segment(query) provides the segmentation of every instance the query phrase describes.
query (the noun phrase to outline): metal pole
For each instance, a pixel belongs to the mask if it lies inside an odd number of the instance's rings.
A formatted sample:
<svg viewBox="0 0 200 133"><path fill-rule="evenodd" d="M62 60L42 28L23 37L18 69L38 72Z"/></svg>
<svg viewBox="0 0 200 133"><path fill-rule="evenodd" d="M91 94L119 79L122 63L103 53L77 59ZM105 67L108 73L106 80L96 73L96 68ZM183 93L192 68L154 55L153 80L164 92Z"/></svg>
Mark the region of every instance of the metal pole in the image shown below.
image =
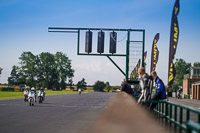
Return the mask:
<svg viewBox="0 0 200 133"><path fill-rule="evenodd" d="M112 60L109 56L107 56L110 61L118 68L118 71L119 69L121 73L125 76L126 76L126 75L122 69Z"/></svg>
<svg viewBox="0 0 200 133"><path fill-rule="evenodd" d="M145 30L143 29L121 29L107 28L75 28L61 27L49 27L48 30L50 32L53 30L72 30L70 31L75 30L88 30L88 29L93 30L97 30L112 31L133 31L140 32Z"/></svg>
<svg viewBox="0 0 200 133"><path fill-rule="evenodd" d="M145 43L145 30L143 30L143 42L142 55L142 67L145 67L144 60L144 55Z"/></svg>
<svg viewBox="0 0 200 133"><path fill-rule="evenodd" d="M80 43L80 30L78 28L78 32L77 45L77 55L79 55L79 51Z"/></svg>
<svg viewBox="0 0 200 133"><path fill-rule="evenodd" d="M127 35L127 39L126 52L126 81L128 81L129 67L129 50L130 36L130 31L129 29Z"/></svg>

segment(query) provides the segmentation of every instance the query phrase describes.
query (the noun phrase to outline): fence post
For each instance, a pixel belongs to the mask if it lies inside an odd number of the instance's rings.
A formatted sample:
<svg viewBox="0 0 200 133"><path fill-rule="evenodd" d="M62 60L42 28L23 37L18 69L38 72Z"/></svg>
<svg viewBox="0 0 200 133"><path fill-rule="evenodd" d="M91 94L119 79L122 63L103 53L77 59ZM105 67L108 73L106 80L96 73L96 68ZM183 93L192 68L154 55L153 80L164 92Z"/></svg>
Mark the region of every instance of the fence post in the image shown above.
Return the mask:
<svg viewBox="0 0 200 133"><path fill-rule="evenodd" d="M187 108L187 112L185 113L187 113L186 118L186 122L188 122L190 118L190 112Z"/></svg>
<svg viewBox="0 0 200 133"><path fill-rule="evenodd" d="M161 111L161 102L157 103L159 104L159 114Z"/></svg>
<svg viewBox="0 0 200 133"><path fill-rule="evenodd" d="M172 104L170 104L170 120L172 117Z"/></svg>
<svg viewBox="0 0 200 133"><path fill-rule="evenodd" d="M164 116L164 102L162 102L162 113Z"/></svg>
<svg viewBox="0 0 200 133"><path fill-rule="evenodd" d="M180 107L180 116L179 114L180 120L180 128L179 128L181 132L182 128L181 125L182 127L182 119L183 109L184 108Z"/></svg>
<svg viewBox="0 0 200 133"><path fill-rule="evenodd" d="M200 114L198 114L198 122L200 125Z"/></svg>
<svg viewBox="0 0 200 133"><path fill-rule="evenodd" d="M168 114L168 103L166 103L165 111L166 113L165 115L167 118Z"/></svg>
<svg viewBox="0 0 200 133"><path fill-rule="evenodd" d="M174 113L174 120L177 121L177 106L175 106Z"/></svg>

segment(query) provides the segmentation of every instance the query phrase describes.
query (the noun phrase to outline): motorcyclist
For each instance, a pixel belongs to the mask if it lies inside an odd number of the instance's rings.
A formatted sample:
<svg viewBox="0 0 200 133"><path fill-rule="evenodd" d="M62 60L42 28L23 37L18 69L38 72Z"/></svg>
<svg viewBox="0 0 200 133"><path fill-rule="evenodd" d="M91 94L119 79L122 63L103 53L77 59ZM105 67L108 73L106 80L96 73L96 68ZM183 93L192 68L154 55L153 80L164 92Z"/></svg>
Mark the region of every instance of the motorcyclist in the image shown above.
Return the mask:
<svg viewBox="0 0 200 133"><path fill-rule="evenodd" d="M28 88L26 87L23 92L25 95L28 91Z"/></svg>
<svg viewBox="0 0 200 133"><path fill-rule="evenodd" d="M45 96L45 91L42 86L41 88L40 86L40 91L43 92L43 99Z"/></svg>
<svg viewBox="0 0 200 133"><path fill-rule="evenodd" d="M78 89L79 95L81 95L82 90L80 88Z"/></svg>
<svg viewBox="0 0 200 133"><path fill-rule="evenodd" d="M31 91L35 93L35 101L36 103L37 92L35 88L33 87L32 86Z"/></svg>
<svg viewBox="0 0 200 133"><path fill-rule="evenodd" d="M24 101L27 101L28 93L28 87L25 87L25 88L23 92L24 96Z"/></svg>
<svg viewBox="0 0 200 133"><path fill-rule="evenodd" d="M40 89L43 93L44 97L45 95L45 91L43 87L40 88Z"/></svg>

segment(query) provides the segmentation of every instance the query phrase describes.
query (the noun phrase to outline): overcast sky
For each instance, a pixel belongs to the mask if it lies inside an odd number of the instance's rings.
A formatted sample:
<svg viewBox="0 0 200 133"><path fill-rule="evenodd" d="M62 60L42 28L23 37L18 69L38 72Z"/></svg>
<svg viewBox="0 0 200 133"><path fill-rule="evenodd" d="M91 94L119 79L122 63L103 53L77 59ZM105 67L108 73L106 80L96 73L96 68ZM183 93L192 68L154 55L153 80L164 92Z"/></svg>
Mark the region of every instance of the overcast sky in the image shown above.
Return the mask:
<svg viewBox="0 0 200 133"><path fill-rule="evenodd" d="M53 33L48 33L48 27L85 27L108 28L122 28L145 29L146 33L145 42L145 48L148 52L147 57L147 71L149 73L152 41L156 33L160 33L160 39L157 44L160 54L156 70L165 83L166 85L167 83L168 61L170 28L171 18L173 8L175 0L81 0L4 0L0 0L0 67L4 68L0 79L0 83L6 83L11 71L12 65L18 65L19 57L23 51L30 51L34 54L38 54L42 52L49 52L54 54L58 51L64 52L72 61L72 66L75 70L74 84L75 83L85 77L87 84L94 84L96 80L109 81L111 85L119 85L123 76L120 72L106 57L80 56L76 55L76 44L77 38L75 34ZM178 47L176 54L176 58L182 58L188 62L200 62L199 46L200 38L200 0L180 0L180 11L178 17L180 31ZM125 67L125 57L114 58L123 70ZM123 44L117 47L123 49Z"/></svg>

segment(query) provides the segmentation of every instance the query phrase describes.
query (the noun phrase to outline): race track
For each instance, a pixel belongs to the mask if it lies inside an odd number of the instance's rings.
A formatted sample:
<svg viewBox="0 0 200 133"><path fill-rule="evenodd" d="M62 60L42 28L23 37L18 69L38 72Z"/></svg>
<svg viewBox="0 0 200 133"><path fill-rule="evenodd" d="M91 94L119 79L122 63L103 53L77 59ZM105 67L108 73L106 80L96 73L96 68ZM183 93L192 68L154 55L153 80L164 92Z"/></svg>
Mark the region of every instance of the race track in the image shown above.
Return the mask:
<svg viewBox="0 0 200 133"><path fill-rule="evenodd" d="M102 109L106 108L106 105L111 98L116 94L112 93L104 93L96 92L94 93L85 93L81 95L76 94L72 94L52 96L47 96L45 100L42 104L36 103L35 102L35 106L29 107L28 102L24 102L23 99L1 100L0 103L0 133L26 133L24 132L32 133L77 133L84 132L87 128L93 121L94 119Z"/></svg>

